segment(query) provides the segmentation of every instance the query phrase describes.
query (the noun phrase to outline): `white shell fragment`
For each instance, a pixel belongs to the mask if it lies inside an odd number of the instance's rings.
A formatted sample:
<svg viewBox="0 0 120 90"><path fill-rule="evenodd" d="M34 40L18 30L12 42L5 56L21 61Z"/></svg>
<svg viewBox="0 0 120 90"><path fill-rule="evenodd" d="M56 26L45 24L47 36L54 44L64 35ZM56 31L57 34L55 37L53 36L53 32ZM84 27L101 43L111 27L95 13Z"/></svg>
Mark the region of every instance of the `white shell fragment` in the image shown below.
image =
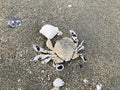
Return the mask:
<svg viewBox="0 0 120 90"><path fill-rule="evenodd" d="M100 83L96 85L96 90L102 90L102 84Z"/></svg>
<svg viewBox="0 0 120 90"><path fill-rule="evenodd" d="M47 39L51 39L55 37L57 34L60 35L63 33L60 31L59 31L58 27L53 26L48 24L47 24L43 26L39 32L44 35Z"/></svg>
<svg viewBox="0 0 120 90"><path fill-rule="evenodd" d="M70 8L73 6L71 4L67 6Z"/></svg>
<svg viewBox="0 0 120 90"><path fill-rule="evenodd" d="M56 78L53 82L53 86L58 87L60 87L64 86L65 82L61 79L60 78Z"/></svg>
<svg viewBox="0 0 120 90"><path fill-rule="evenodd" d="M85 79L82 81L86 84L90 82L86 79Z"/></svg>

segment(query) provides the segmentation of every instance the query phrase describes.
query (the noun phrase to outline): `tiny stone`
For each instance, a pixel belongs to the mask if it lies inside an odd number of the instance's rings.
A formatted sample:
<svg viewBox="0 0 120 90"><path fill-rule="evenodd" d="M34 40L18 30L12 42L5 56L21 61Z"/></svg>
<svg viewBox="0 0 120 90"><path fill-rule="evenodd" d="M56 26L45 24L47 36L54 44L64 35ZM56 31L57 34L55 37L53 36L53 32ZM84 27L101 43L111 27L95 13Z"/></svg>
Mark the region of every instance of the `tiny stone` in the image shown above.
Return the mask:
<svg viewBox="0 0 120 90"><path fill-rule="evenodd" d="M47 74L46 77L46 78L49 82L51 79L50 75Z"/></svg>
<svg viewBox="0 0 120 90"><path fill-rule="evenodd" d="M19 82L20 82L20 79L16 80Z"/></svg>
<svg viewBox="0 0 120 90"><path fill-rule="evenodd" d="M36 9L32 10L35 11L36 11Z"/></svg>
<svg viewBox="0 0 120 90"><path fill-rule="evenodd" d="M16 89L19 90L23 90L20 88Z"/></svg>
<svg viewBox="0 0 120 90"><path fill-rule="evenodd" d="M44 73L46 71L42 70L41 69L41 73Z"/></svg>
<svg viewBox="0 0 120 90"><path fill-rule="evenodd" d="M101 90L102 88L102 84L100 83L99 82L96 86L96 90Z"/></svg>
<svg viewBox="0 0 120 90"><path fill-rule="evenodd" d="M9 21L8 19L8 25L12 27L12 28L15 27L22 25L21 24L21 19L13 17L13 19L12 17Z"/></svg>
<svg viewBox="0 0 120 90"><path fill-rule="evenodd" d="M83 81L86 85L89 81L87 79L84 79Z"/></svg>
<svg viewBox="0 0 120 90"><path fill-rule="evenodd" d="M43 80L44 80L44 78L40 78Z"/></svg>
<svg viewBox="0 0 120 90"><path fill-rule="evenodd" d="M69 8L73 6L72 5L68 5Z"/></svg>
<svg viewBox="0 0 120 90"><path fill-rule="evenodd" d="M31 70L27 69L27 70L29 74L33 74Z"/></svg>
<svg viewBox="0 0 120 90"><path fill-rule="evenodd" d="M42 23L46 22L44 21L43 19Z"/></svg>
<svg viewBox="0 0 120 90"><path fill-rule="evenodd" d="M65 90L69 90L67 87Z"/></svg>
<svg viewBox="0 0 120 90"><path fill-rule="evenodd" d="M61 10L63 8L60 7L59 9Z"/></svg>

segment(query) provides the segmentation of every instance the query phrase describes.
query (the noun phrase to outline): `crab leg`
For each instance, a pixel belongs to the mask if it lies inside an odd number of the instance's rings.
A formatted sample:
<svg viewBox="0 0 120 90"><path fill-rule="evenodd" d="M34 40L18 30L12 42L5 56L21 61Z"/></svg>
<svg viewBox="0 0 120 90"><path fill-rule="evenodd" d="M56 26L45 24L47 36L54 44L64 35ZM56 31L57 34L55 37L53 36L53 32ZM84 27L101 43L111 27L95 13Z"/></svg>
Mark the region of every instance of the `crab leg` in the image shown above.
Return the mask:
<svg viewBox="0 0 120 90"><path fill-rule="evenodd" d="M51 59L50 57L45 59L42 61L42 64L44 64L48 63Z"/></svg>
<svg viewBox="0 0 120 90"><path fill-rule="evenodd" d="M79 54L83 61L83 62L87 62L86 61L85 57L81 54Z"/></svg>
<svg viewBox="0 0 120 90"><path fill-rule="evenodd" d="M78 40L76 32L73 30L69 30L70 33L74 42L74 43L78 43Z"/></svg>
<svg viewBox="0 0 120 90"><path fill-rule="evenodd" d="M39 54L40 55L36 55L33 60L33 61L37 61L41 58L43 60L46 58L51 56L51 55Z"/></svg>
<svg viewBox="0 0 120 90"><path fill-rule="evenodd" d="M33 45L33 49L37 52L46 53L52 53L52 51L49 51L42 48L36 45Z"/></svg>
<svg viewBox="0 0 120 90"><path fill-rule="evenodd" d="M76 49L76 51L80 52L78 51L83 50L84 50L85 47L83 46L84 40L83 40Z"/></svg>
<svg viewBox="0 0 120 90"><path fill-rule="evenodd" d="M53 54L55 55L51 55L53 56L51 57L53 61L53 67L56 67L57 64L65 62L63 60L57 57L57 55Z"/></svg>

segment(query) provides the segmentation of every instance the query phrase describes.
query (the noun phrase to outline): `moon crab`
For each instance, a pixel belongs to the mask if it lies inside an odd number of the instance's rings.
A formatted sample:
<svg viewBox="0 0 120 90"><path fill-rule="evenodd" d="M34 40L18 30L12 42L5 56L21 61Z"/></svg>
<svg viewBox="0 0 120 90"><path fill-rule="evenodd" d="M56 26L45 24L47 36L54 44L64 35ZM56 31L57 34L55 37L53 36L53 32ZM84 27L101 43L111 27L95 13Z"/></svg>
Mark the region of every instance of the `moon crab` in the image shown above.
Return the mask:
<svg viewBox="0 0 120 90"><path fill-rule="evenodd" d="M76 59L76 58L81 57L84 62L86 62L86 61L83 55L81 55L83 54L79 52L82 50L84 50L84 45L83 47L84 39L79 45L79 40L78 40L76 32L72 30L68 31L70 32L71 38L67 37L63 37L62 39L56 41L55 45L53 46L51 39L47 39L46 43L46 47L47 46L49 50L45 50L45 49L36 45L33 45L33 47L35 51L40 53L40 54L34 57L34 61L38 61L39 57L40 58L43 60L42 63L47 63L52 60L53 62L53 66L57 68L56 69L60 71L63 70L64 66L62 63L65 62Z"/></svg>

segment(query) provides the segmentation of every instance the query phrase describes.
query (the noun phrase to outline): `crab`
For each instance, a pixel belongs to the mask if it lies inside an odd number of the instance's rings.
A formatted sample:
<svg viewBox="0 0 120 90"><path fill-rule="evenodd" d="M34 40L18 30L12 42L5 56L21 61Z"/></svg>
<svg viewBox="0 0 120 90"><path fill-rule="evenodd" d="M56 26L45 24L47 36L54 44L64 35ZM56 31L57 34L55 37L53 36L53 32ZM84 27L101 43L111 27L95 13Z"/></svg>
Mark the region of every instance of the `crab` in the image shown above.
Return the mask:
<svg viewBox="0 0 120 90"><path fill-rule="evenodd" d="M53 66L55 67L57 65L61 64L61 63L76 59L76 58L81 57L84 62L86 62L85 58L84 57L80 51L83 50L84 50L84 45L83 47L84 39L79 45L79 40L78 40L76 32L73 30L69 30L71 37L72 38L67 37L63 37L62 39L56 41L55 45L53 47L52 41L49 39L47 40L46 45L47 46L49 50L45 50L45 49L40 47L36 45L33 45L33 47L35 51L40 53L40 54L34 57L34 61L38 61L39 57L40 58L43 60L42 63L48 63L51 59L53 62Z"/></svg>

